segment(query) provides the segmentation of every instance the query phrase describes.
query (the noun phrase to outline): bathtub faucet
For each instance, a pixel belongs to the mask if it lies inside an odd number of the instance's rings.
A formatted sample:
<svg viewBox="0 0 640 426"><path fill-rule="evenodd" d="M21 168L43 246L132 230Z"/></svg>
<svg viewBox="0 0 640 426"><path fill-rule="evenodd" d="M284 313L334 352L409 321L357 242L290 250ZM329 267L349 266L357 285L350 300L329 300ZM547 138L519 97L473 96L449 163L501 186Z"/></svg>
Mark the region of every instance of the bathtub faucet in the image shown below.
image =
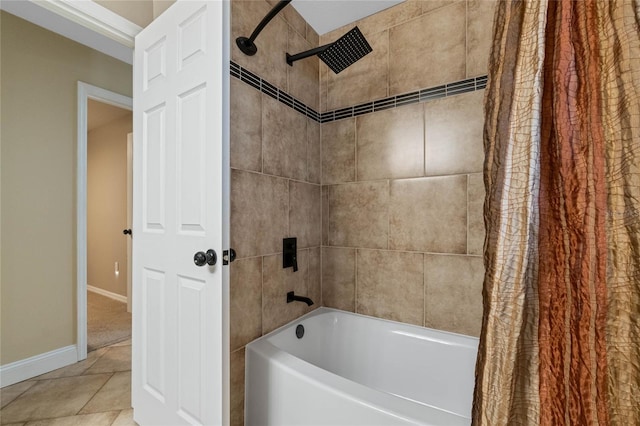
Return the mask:
<svg viewBox="0 0 640 426"><path fill-rule="evenodd" d="M314 302L311 299L307 297L298 296L294 294L294 291L291 291L287 293L287 303L290 303L294 301L298 301L306 303L309 306L313 305Z"/></svg>

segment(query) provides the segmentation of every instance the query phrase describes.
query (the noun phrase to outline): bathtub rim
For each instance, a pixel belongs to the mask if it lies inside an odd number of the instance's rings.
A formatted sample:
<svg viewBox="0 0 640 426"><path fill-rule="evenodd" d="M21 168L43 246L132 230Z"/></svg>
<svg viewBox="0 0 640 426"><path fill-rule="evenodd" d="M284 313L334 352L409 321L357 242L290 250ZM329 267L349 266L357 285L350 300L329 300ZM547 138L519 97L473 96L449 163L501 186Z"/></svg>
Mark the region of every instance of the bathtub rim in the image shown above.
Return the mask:
<svg viewBox="0 0 640 426"><path fill-rule="evenodd" d="M247 344L246 346L261 340L267 340L270 336L274 335L283 330L294 325L297 321L301 321L330 312L335 312L372 320L379 321L389 324L394 324L422 331L427 330L436 334L440 334L454 337L456 340L461 339L470 339L476 342L476 347L479 342L478 337L463 334L454 332L427 327L414 324L401 322L387 319L339 309L335 308L321 306L279 327L268 333L255 339Z"/></svg>
<svg viewBox="0 0 640 426"><path fill-rule="evenodd" d="M417 424L424 424L424 410L444 421L459 421L463 422L470 421L470 417L446 410L438 407L372 388L322 368L292 354L274 344L269 338L296 326L300 323L311 318L327 313L335 313L381 321L385 323L417 330L423 333L426 330L434 333L452 337L456 340L466 340L470 339L476 342L477 347L478 338L457 333L429 328L361 314L325 307L320 307L287 323L265 335L257 338L245 346L246 370L249 371L249 361L252 354L271 361L290 374L309 380L313 380L318 386L335 393L355 403L367 406L375 410L387 413L399 419ZM245 399L249 377L246 373L245 380ZM250 407L245 403L245 417ZM394 401L394 407L389 407L389 400Z"/></svg>

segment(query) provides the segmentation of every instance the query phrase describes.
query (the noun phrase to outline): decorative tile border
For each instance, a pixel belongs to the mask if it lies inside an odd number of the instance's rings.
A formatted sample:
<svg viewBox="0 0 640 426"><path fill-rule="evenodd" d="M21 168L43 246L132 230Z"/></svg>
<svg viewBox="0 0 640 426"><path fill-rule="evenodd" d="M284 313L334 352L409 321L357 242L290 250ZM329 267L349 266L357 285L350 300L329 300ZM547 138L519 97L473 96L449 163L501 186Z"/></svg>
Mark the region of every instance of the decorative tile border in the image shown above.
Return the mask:
<svg viewBox="0 0 640 426"><path fill-rule="evenodd" d="M430 88L423 89L349 107L326 112L320 114L300 101L251 72L237 64L231 61L231 76L235 77L317 122L324 123L357 116L369 113L416 103L423 102L469 92L485 89L487 84L487 75L450 83Z"/></svg>
<svg viewBox="0 0 640 426"><path fill-rule="evenodd" d="M287 93L271 84L267 81L237 64L232 61L230 63L230 72L231 76L235 77L246 83L265 94L310 118L317 122L320 122L320 114L300 101L294 98Z"/></svg>

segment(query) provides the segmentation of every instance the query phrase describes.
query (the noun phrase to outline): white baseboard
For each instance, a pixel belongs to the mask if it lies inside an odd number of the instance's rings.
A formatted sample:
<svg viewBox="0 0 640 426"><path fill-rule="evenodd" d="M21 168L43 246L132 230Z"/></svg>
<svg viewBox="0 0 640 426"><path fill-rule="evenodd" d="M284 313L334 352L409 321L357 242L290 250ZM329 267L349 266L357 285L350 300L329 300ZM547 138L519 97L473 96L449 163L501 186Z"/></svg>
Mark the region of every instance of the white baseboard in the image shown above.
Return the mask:
<svg viewBox="0 0 640 426"><path fill-rule="evenodd" d="M123 303L127 303L127 297L122 295L105 290L94 286L88 285L87 286L87 290Z"/></svg>
<svg viewBox="0 0 640 426"><path fill-rule="evenodd" d="M8 386L40 375L77 362L78 361L76 344L65 347L1 366L0 367L0 387Z"/></svg>

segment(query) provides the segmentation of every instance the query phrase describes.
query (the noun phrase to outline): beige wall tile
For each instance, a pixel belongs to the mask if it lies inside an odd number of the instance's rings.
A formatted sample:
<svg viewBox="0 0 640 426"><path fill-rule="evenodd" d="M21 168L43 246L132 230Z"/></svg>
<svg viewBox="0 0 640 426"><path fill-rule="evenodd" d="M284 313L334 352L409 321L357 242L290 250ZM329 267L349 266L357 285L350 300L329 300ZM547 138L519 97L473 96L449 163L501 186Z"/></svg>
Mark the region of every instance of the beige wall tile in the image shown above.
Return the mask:
<svg viewBox="0 0 640 426"><path fill-rule="evenodd" d="M308 254L309 258L308 263L308 279L307 292L306 296L312 299L315 304L307 308L307 312L313 310L323 305L322 301L321 274L321 247L315 247L308 250Z"/></svg>
<svg viewBox="0 0 640 426"><path fill-rule="evenodd" d="M297 244L298 248L304 248L320 246L321 242L321 186L313 184L291 181L289 185L289 232L288 236L297 238Z"/></svg>
<svg viewBox="0 0 640 426"><path fill-rule="evenodd" d="M329 245L347 247L387 248L388 222L388 213L389 185L388 181L375 181L331 186L329 194Z"/></svg>
<svg viewBox="0 0 640 426"><path fill-rule="evenodd" d="M463 256L431 255L425 254L425 326L474 336L478 336L481 328L483 307L482 306L482 288L484 276L484 269L482 257L476 256Z"/></svg>
<svg viewBox="0 0 640 426"><path fill-rule="evenodd" d="M357 21L356 24L365 36L384 30L403 23L422 14L422 5L420 1L408 0L362 19Z"/></svg>
<svg viewBox="0 0 640 426"><path fill-rule="evenodd" d="M230 356L230 425L235 426L244 426L244 406L245 384L245 348L240 349L232 352Z"/></svg>
<svg viewBox="0 0 640 426"><path fill-rule="evenodd" d="M463 79L465 75L465 29L466 3L458 3L453 5L439 9L391 29L389 36L389 49L390 53L389 68L389 94L392 95Z"/></svg>
<svg viewBox="0 0 640 426"><path fill-rule="evenodd" d="M296 295L306 296L308 290L307 286L308 272L308 249L298 250L298 271L293 273L293 268L283 268L282 254L263 257L263 334L266 334L304 314L307 308L306 304L299 302L286 303L286 293L293 290Z"/></svg>
<svg viewBox="0 0 640 426"><path fill-rule="evenodd" d="M353 24L348 24L328 32L324 34L320 35L320 45L330 44L338 39L353 28Z"/></svg>
<svg viewBox="0 0 640 426"><path fill-rule="evenodd" d="M264 29L254 41L258 49L254 56L247 56L236 46L236 38L240 36L249 37L257 25L271 9L270 5L264 0L232 0L231 7L232 34L231 41L231 56L233 61L259 75L274 85L282 89L287 89L287 70L288 66L283 58L287 48L288 26L285 20L280 16L276 16Z"/></svg>
<svg viewBox="0 0 640 426"><path fill-rule="evenodd" d="M279 13L289 24L293 29L303 36L305 36L306 30L306 22L304 19L292 5L288 5ZM278 4L280 0L266 0L269 4L272 7Z"/></svg>
<svg viewBox="0 0 640 426"><path fill-rule="evenodd" d="M485 236L484 211L483 211L485 196L485 189L482 173L468 175L468 227L467 254L482 255Z"/></svg>
<svg viewBox="0 0 640 426"><path fill-rule="evenodd" d="M230 347L232 351L244 346L253 340L261 336L262 328L262 257L239 259L230 264L230 319Z"/></svg>
<svg viewBox="0 0 640 426"><path fill-rule="evenodd" d="M328 75L327 110L331 110L354 105L363 102L386 97L387 93L389 58L389 34L387 30L378 33L369 35L366 37L373 51L337 75L329 70Z"/></svg>
<svg viewBox="0 0 640 426"><path fill-rule="evenodd" d="M231 167L239 169L256 171L260 172L262 168L262 94L245 83L235 78L230 78L230 120L232 124L230 131L230 159Z"/></svg>
<svg viewBox="0 0 640 426"><path fill-rule="evenodd" d="M318 112L319 106L319 57L313 56L294 62L291 66L287 66L288 80L288 93L297 99L309 106ZM290 28L287 53L292 55L306 51L314 47L302 35Z"/></svg>
<svg viewBox="0 0 640 426"><path fill-rule="evenodd" d="M231 245L236 251L239 258L276 253L282 250L282 239L288 234L288 180L237 170L231 170Z"/></svg>
<svg viewBox="0 0 640 426"><path fill-rule="evenodd" d="M419 325L423 324L424 316L423 254L400 252L359 249L357 253L357 282L356 311L362 314Z"/></svg>
<svg viewBox="0 0 640 426"><path fill-rule="evenodd" d="M319 46L319 36L317 32L307 23L306 26L306 37L307 41L311 43L313 47L315 47Z"/></svg>
<svg viewBox="0 0 640 426"><path fill-rule="evenodd" d="M322 186L321 194L322 198L322 245L328 245L329 223L329 186Z"/></svg>
<svg viewBox="0 0 640 426"><path fill-rule="evenodd" d="M419 0L422 5L422 13L428 13L445 6L448 6L456 2L465 1L463 0Z"/></svg>
<svg viewBox="0 0 640 426"><path fill-rule="evenodd" d="M307 118L298 112L266 95L263 95L263 173L303 180L307 179L307 132L306 128Z"/></svg>
<svg viewBox="0 0 640 426"><path fill-rule="evenodd" d="M391 181L390 187L389 214L389 249L444 253L466 253L466 228L467 224L466 203L466 175Z"/></svg>
<svg viewBox="0 0 640 426"><path fill-rule="evenodd" d="M364 115L357 118L357 180L362 181L389 178L416 177L424 175L424 116L422 103Z"/></svg>
<svg viewBox="0 0 640 426"><path fill-rule="evenodd" d="M484 154L483 141L483 133L484 117L483 110L484 90L449 97L425 103L425 153L426 175L436 175L481 172L483 167Z"/></svg>
<svg viewBox="0 0 640 426"><path fill-rule="evenodd" d="M329 70L328 66L321 61L319 65L320 69L320 108L319 112L324 112L328 110L327 105L328 107L328 74Z"/></svg>
<svg viewBox="0 0 640 426"><path fill-rule="evenodd" d="M307 168L308 174L306 180L313 183L321 183L322 164L320 132L320 124L309 118L307 121Z"/></svg>
<svg viewBox="0 0 640 426"><path fill-rule="evenodd" d="M322 161L322 184L328 184L350 182L355 180L356 168L355 152L356 138L356 118L348 119L330 122L322 124L321 129Z"/></svg>
<svg viewBox="0 0 640 426"><path fill-rule="evenodd" d="M356 254L356 249L335 248L329 247L322 247L322 297L324 306L352 312L355 312Z"/></svg>
<svg viewBox="0 0 640 426"><path fill-rule="evenodd" d="M467 70L466 77L474 77L487 74L488 70L488 63L493 35L493 22L495 9L497 2L496 0L469 0L467 7Z"/></svg>

